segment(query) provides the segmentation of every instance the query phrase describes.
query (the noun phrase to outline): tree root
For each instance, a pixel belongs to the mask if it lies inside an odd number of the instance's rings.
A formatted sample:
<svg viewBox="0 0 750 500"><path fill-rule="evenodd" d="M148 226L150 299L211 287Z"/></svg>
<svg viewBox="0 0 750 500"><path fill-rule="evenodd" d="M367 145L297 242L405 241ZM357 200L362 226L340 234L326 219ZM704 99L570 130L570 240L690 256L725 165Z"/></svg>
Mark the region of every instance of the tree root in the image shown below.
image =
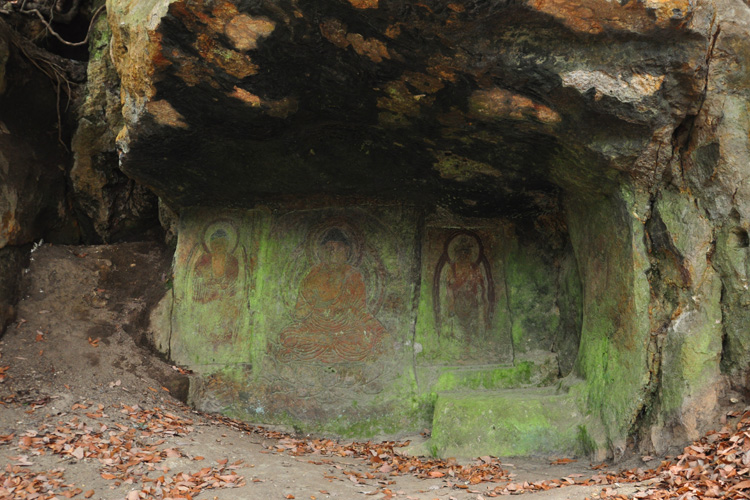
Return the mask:
<svg viewBox="0 0 750 500"><path fill-rule="evenodd" d="M10 42L30 63L51 80L56 89L57 99L58 139L66 150L69 150L62 138L62 123L61 92L65 92L69 103L72 96L72 87L86 81L86 63L70 60L53 54L37 46L17 33L7 22L0 18L0 36Z"/></svg>
<svg viewBox="0 0 750 500"><path fill-rule="evenodd" d="M75 47L87 44L89 40L92 26L98 16L103 10L105 6L103 4L94 12L87 30L86 36L82 41L76 42L71 42L66 40L61 36L52 28L51 24L38 9L18 11L24 13L31 13L36 14L47 30L47 31L59 41L65 45ZM53 17L52 20L57 21L58 17Z"/></svg>

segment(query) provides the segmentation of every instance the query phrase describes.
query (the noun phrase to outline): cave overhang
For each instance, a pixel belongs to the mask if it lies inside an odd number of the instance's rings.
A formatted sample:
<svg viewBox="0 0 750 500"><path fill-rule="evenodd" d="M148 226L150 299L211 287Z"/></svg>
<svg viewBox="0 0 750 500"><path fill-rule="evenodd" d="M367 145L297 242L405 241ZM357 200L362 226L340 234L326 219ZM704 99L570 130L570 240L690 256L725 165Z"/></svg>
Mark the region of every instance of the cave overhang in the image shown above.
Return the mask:
<svg viewBox="0 0 750 500"><path fill-rule="evenodd" d="M712 29L711 6L684 0L615 2L591 0L568 4L544 0L417 4L380 0L354 0L331 2L110 0L111 54L120 76L125 125L118 135L121 168L181 212L175 267L174 304L164 348L174 360L197 370L190 396L194 405L251 419L290 423L305 428L358 436L404 431L423 424L433 425L433 453L616 453L635 432L637 419L659 405L670 419L682 411L680 401L698 397L718 373L717 281L693 250L711 239L689 197L655 199L653 187L670 173L670 155L687 139L705 94ZM694 291L701 297L699 334L691 339L674 324L668 373L659 387L656 335L664 332ZM654 294L655 268L681 277L669 282L674 304ZM679 238L686 228L700 236L693 242ZM707 369L696 375L686 358ZM509 430L522 428L520 441Z"/></svg>
<svg viewBox="0 0 750 500"><path fill-rule="evenodd" d="M703 13L688 1L612 3L590 0L579 6L564 6L548 1L414 4L385 1L289 2L153 1L110 1L107 8L114 33L111 52L122 79L122 95L126 124L118 137L123 171L152 187L173 206L212 205L251 207L260 201L310 195L374 197L448 206L461 213L506 215L549 210L561 186L586 172L593 186L605 184L623 170L640 176L638 160L656 136L661 142L701 93L696 75L704 70Z"/></svg>

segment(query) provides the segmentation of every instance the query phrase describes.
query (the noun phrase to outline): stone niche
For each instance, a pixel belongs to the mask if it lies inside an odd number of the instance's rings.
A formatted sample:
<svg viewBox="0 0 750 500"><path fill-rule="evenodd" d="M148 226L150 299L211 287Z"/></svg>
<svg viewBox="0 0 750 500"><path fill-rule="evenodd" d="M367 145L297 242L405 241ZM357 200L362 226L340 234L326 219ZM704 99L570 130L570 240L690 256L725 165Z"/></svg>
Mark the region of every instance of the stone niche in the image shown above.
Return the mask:
<svg viewBox="0 0 750 500"><path fill-rule="evenodd" d="M415 211L397 206L276 212L257 210L242 212L191 212L183 213L176 256L175 295L171 349L173 359L194 369L203 376L192 390L193 403L201 409L221 411L255 420L321 425L329 429L344 429L388 419L412 385L412 359L415 261Z"/></svg>
<svg viewBox="0 0 750 500"><path fill-rule="evenodd" d="M297 428L352 436L395 435L434 426L433 452L470 452L452 419L475 419L478 426L495 411L504 410L509 416L493 438L503 443L502 452L516 454L564 449L573 453L587 451L580 435L584 420L578 405L555 386L572 370L578 351L582 308L581 284L569 237L558 215L542 215L528 219L466 219L444 211L428 214L400 203L307 209L186 210L182 213L175 259L174 293L169 350L172 360L195 370L190 402L202 410L216 411L253 421L293 424ZM570 411L582 418L561 433L557 415L570 419ZM517 442L505 433L518 424L526 430L526 440ZM531 404L540 405L534 423L523 422Z"/></svg>

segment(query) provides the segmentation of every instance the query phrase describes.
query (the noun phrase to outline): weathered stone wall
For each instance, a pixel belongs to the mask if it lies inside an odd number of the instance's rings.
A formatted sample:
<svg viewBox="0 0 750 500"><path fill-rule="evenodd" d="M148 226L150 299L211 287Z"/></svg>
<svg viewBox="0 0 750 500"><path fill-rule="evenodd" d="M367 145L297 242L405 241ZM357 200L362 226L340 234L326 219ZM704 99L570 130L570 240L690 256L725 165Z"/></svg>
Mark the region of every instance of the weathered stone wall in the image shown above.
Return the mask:
<svg viewBox="0 0 750 500"><path fill-rule="evenodd" d="M581 333L580 353L576 363L577 372L586 380L587 402L589 409L598 414L607 428L610 447L616 452L624 451L626 439L644 402L645 396L643 391L648 379L647 353L650 336L647 319L649 288L645 273L648 267L641 224L630 215L635 206L632 194L624 190L600 198L582 202L571 200L567 207L571 236L578 261L583 285L583 323Z"/></svg>
<svg viewBox="0 0 750 500"><path fill-rule="evenodd" d="M572 359L558 364L557 345L576 344L580 325L561 321L561 309L580 306L580 285L576 280L561 286L569 271L560 265L570 248L559 228L547 227L521 234L532 221L464 220L444 214L425 217L417 208L400 205L345 206L320 209L229 211L190 209L182 213L175 263L174 300L169 341L164 346L171 358L201 374L192 388L192 402L199 407L263 421L285 421L307 429L317 428L352 435L395 434L430 425L436 394L456 390L476 391L552 384L558 381L562 366L572 367ZM565 313L580 318L579 309ZM572 288L575 297L562 296ZM570 349L560 354L576 357Z"/></svg>
<svg viewBox="0 0 750 500"><path fill-rule="evenodd" d="M48 232L65 234L64 222L69 210L66 201L65 173L66 155L63 144L58 141L58 129L55 90L43 74L33 71L32 63L15 58L7 66L8 73L5 91L0 97L3 112L0 118L0 248L10 245L24 245Z"/></svg>
<svg viewBox="0 0 750 500"><path fill-rule="evenodd" d="M662 356L659 396L655 402L658 414L656 427L673 432L651 433L652 442L657 449L665 449L673 439L697 437L714 415L724 382L745 391L748 360L746 347L749 323L747 295L743 279L748 260L744 236L750 223L748 207L748 155L750 151L747 71L750 28L750 8L738 2L720 2L714 3L716 18L712 24L706 52L706 74L702 96L694 113L688 115L675 135L672 159L667 164L662 190L655 196L654 218L663 228L654 227L652 242L660 246L661 262L651 267L665 269L663 278L651 277L652 288L664 290L664 297L654 302L671 303L671 314L660 340Z"/></svg>

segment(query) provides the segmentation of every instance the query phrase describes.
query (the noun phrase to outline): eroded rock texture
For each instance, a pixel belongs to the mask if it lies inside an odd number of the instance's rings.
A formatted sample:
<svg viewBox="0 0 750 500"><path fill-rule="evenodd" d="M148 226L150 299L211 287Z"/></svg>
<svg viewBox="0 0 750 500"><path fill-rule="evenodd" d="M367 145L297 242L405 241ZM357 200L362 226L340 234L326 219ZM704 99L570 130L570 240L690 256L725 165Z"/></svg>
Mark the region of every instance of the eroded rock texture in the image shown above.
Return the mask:
<svg viewBox="0 0 750 500"><path fill-rule="evenodd" d="M105 16L100 16L92 28L86 86L83 90L84 97L77 111L78 124L70 144L75 158L69 174L74 192L76 205L89 223L83 228L89 239L100 239L106 242L122 240L141 233L155 224L157 216L157 199L151 191L126 176L119 170L115 139L123 121L119 79L109 55L111 34Z"/></svg>
<svg viewBox="0 0 750 500"><path fill-rule="evenodd" d="M15 318L14 307L18 299L20 274L32 242L45 238L54 238L63 241L75 240L76 229L70 219L70 209L66 186L66 153L56 111L58 97L48 78L35 68L31 62L20 57L6 25L0 26L0 336L4 331L6 324ZM63 89L62 101L67 98Z"/></svg>
<svg viewBox="0 0 750 500"><path fill-rule="evenodd" d="M633 436L644 449L660 450L698 434L713 417L728 384L744 388L750 362L748 285L750 210L748 114L750 8L741 0L519 1L413 3L393 0L310 2L287 1L109 0L112 61L121 81L123 125L116 137L122 169L178 209L207 206L219 212L183 211L175 297L228 297L226 307L236 311L234 333L221 326L222 309L176 303L172 352L206 376L193 395L210 406L255 418L283 419L262 413L276 386L262 377L290 355L312 372L324 364L359 397L355 383L383 365L367 332L389 331L399 368L376 403L416 424L413 412L478 407L484 422L496 404L527 412L524 401L551 401L542 392L464 405L444 391L507 388L502 381L516 380L522 357L537 350L554 353L567 404L579 408L581 424L560 447L567 451L605 450L619 456ZM294 303L313 293L301 283L326 260L314 249L332 242L348 248L348 265L362 275L365 291L382 285L384 301L373 309L371 291L347 318L366 332L349 359L326 342L322 322L312 328ZM344 415L349 430L358 420L377 430L377 413L308 397L309 412L285 415L293 421L320 421ZM179 326L204 309L207 332L202 344ZM477 343L512 368L480 370ZM434 451L450 453L467 440L437 432ZM545 423L527 431L531 442L545 440ZM521 453L547 451L533 443ZM292 409L304 394L287 399ZM344 369L344 361L366 363ZM294 297L279 291L291 285Z"/></svg>

